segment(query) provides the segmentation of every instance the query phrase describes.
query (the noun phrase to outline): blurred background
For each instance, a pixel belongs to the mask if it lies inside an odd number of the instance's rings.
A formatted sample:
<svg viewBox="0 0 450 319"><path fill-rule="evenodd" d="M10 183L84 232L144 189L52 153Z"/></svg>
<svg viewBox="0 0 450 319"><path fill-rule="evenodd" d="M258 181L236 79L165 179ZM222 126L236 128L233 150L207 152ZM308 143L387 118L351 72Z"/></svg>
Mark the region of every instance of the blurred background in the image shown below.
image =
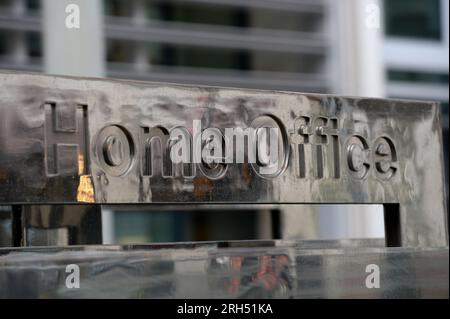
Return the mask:
<svg viewBox="0 0 450 319"><path fill-rule="evenodd" d="M449 1L442 0L218 0L0 0L0 68L56 74L121 78L206 85L283 90L347 95L441 101L442 117L448 195ZM136 243L170 241L281 238L343 238L384 236L382 205L357 206L303 206L282 208L226 208L214 210L195 208L185 211L165 208L153 209L107 206L102 207L103 243ZM70 2L80 6L80 29L64 29L65 8Z"/></svg>

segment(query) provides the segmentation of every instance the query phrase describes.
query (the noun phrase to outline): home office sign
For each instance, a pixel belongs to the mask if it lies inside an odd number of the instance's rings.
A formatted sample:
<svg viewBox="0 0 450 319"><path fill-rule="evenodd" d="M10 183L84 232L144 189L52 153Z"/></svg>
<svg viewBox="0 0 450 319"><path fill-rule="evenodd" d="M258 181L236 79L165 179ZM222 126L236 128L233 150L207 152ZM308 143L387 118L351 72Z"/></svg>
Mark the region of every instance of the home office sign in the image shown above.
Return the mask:
<svg viewBox="0 0 450 319"><path fill-rule="evenodd" d="M437 104L376 99L365 99L284 92L198 87L126 81L114 81L8 73L0 73L2 82L0 111L2 122L0 140L0 199L4 202L84 202L107 203L229 202L274 203L283 202L334 203L397 203L417 196L417 187L431 182L433 187L441 187L438 175L423 181L427 174L423 165L441 167L439 117Z"/></svg>
<svg viewBox="0 0 450 319"><path fill-rule="evenodd" d="M126 176L134 161L138 161L142 176L152 178L157 174L154 166L160 166L158 172L163 178L176 178L176 166L191 165L189 170L180 170L181 177L194 179L198 172L208 179L219 179L224 177L229 165L238 164L249 164L255 174L262 178L276 178L283 174L289 164L289 153L291 149L295 150L291 160L296 169L298 178L306 178L306 164L311 165L312 173L311 178L325 178L324 174L325 166L330 165L330 174L327 178L340 178L342 169L339 163L344 162L349 176L358 179L367 178L371 168L380 180L387 181L395 174L397 167L397 157L394 142L387 136L380 136L371 142L358 133L348 136L341 151L339 119L335 118L331 119L321 116L312 119L308 116L301 116L294 121L294 127L288 132L280 120L274 116L265 114L257 117L252 121L250 127L218 128L208 128L202 129L201 120L194 120L190 128L179 126L168 129L162 126L150 127L140 126L138 136L134 136L127 128L119 123L107 125L100 130L95 139L95 159L104 171L110 176ZM47 145L47 150L51 151L54 145ZM307 164L307 158L313 159Z"/></svg>

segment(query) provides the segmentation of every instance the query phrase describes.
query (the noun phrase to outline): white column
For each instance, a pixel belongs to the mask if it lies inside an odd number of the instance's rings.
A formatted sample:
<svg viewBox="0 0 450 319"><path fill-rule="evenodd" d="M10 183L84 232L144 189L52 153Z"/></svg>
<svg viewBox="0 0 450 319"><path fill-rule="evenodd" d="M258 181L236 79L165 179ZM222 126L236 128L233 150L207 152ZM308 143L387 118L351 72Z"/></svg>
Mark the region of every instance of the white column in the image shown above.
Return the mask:
<svg viewBox="0 0 450 319"><path fill-rule="evenodd" d="M101 0L43 0L43 7L44 55L44 66L47 73L54 74L101 77L105 74L104 56L103 15L103 8ZM78 5L80 12L80 28L73 28L71 29L66 27L66 17L70 14L65 11L68 4L73 4Z"/></svg>
<svg viewBox="0 0 450 319"><path fill-rule="evenodd" d="M335 27L335 31L333 35L335 63L334 62L335 69L336 81L335 85L336 93L343 95L352 95L368 97L385 97L385 88L383 52L384 38L382 4L380 0L342 0L340 1L330 1L331 7L331 12L334 16L333 26Z"/></svg>
<svg viewBox="0 0 450 319"><path fill-rule="evenodd" d="M382 0L341 0L339 1L329 1L329 10L330 24L333 40L331 53L333 61L331 74L334 74L334 88L333 93L341 95L369 97L385 97L385 82L383 54L384 37ZM384 237L383 209L381 205L357 205L353 206L341 205L334 205L330 207L324 206L320 207L320 237Z"/></svg>
<svg viewBox="0 0 450 319"><path fill-rule="evenodd" d="M148 51L146 42L136 42L134 50L134 66L136 71L142 73L149 72L150 68ZM141 0L134 0L133 5L133 9L132 13L133 19L133 23L138 26L143 27L146 25L147 21L146 10L145 5L145 1Z"/></svg>
<svg viewBox="0 0 450 319"><path fill-rule="evenodd" d="M28 61L28 51L26 39L26 33L23 31L15 31L10 34L10 43L8 51L12 58L12 62L17 65L25 65ZM13 16L20 17L26 14L26 5L24 0L18 0L12 1L10 9Z"/></svg>
<svg viewBox="0 0 450 319"><path fill-rule="evenodd" d="M26 33L22 31L16 31L13 33L11 33L10 42L11 40L10 45L9 52L12 58L12 62L16 65L26 65L29 59L28 54L28 48L26 40Z"/></svg>

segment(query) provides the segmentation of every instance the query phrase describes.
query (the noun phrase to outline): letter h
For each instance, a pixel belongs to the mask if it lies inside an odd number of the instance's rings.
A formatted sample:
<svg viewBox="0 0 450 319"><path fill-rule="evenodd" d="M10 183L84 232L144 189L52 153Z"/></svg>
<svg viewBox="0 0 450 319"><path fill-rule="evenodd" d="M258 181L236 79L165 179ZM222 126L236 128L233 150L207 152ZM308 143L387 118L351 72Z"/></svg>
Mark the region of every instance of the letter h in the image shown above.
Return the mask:
<svg viewBox="0 0 450 319"><path fill-rule="evenodd" d="M72 102L63 102L59 103L47 102L44 104L45 116L45 148L46 172L48 176L63 176L86 175L89 171L88 131L87 112L87 106Z"/></svg>

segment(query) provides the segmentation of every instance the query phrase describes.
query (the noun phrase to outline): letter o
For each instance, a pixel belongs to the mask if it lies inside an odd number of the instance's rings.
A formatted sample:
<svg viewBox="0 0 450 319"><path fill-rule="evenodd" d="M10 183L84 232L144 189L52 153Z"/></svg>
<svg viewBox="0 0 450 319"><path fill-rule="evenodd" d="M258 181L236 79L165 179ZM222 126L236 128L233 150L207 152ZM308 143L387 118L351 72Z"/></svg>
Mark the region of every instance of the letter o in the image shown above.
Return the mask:
<svg viewBox="0 0 450 319"><path fill-rule="evenodd" d="M99 163L102 168L108 175L115 176L120 176L126 173L134 161L135 149L131 134L123 127L116 125L110 125L103 128L98 135L96 145L96 153L98 157Z"/></svg>

